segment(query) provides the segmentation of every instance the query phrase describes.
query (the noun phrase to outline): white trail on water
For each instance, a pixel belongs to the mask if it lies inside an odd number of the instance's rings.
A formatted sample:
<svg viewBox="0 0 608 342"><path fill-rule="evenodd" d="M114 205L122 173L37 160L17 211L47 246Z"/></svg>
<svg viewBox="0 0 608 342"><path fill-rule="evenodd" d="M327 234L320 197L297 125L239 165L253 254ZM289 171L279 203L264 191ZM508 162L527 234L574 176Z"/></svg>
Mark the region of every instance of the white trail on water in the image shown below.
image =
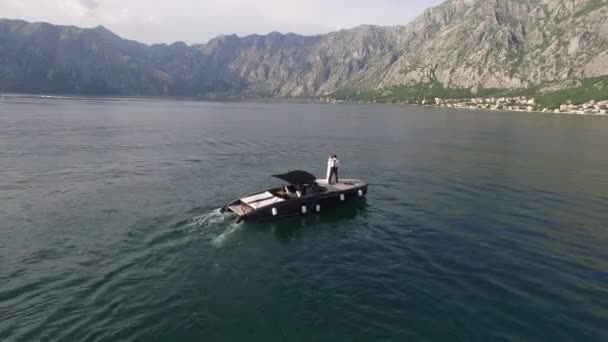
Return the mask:
<svg viewBox="0 0 608 342"><path fill-rule="evenodd" d="M206 235L211 234L211 244L215 247L222 247L229 237L239 230L241 225L236 223L234 219L222 213L219 208L208 213L193 218L186 226L191 229L191 232L195 232L199 234Z"/></svg>

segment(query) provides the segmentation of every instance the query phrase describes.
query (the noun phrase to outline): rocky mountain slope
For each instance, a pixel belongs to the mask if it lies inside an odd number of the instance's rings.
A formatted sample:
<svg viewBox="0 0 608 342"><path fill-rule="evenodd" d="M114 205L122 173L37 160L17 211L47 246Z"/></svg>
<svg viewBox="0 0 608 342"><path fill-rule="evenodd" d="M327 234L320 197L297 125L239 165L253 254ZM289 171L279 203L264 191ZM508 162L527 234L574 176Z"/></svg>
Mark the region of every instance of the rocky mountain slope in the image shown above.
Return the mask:
<svg viewBox="0 0 608 342"><path fill-rule="evenodd" d="M147 95L193 95L222 92L244 93L271 96L320 96L347 89L380 91L397 87L438 86L442 89L466 89L472 93L489 89L540 88L548 90L576 86L584 78L608 75L608 0L448 0L439 6L428 10L408 25L392 27L363 26L313 37L274 33L264 36L254 35L241 38L233 35L218 37L205 44L189 46L182 43L150 46L122 39L102 27L87 29L11 20L0 20L0 91L51 93Z"/></svg>
<svg viewBox="0 0 608 342"><path fill-rule="evenodd" d="M506 88L525 87L555 81L563 81L608 74L608 0L454 0L428 11L405 29L409 34L401 52L402 58L390 67L380 85L391 85L435 79L447 87L482 88Z"/></svg>

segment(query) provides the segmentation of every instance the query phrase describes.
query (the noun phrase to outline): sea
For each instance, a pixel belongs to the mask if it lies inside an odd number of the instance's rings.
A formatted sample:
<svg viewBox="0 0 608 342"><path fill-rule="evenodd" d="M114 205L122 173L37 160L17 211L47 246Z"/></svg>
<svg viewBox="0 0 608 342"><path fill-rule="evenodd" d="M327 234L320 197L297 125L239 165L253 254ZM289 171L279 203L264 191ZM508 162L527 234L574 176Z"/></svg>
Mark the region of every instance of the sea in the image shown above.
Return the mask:
<svg viewBox="0 0 608 342"><path fill-rule="evenodd" d="M0 341L608 341L608 117L464 110L376 104L321 104L302 102L208 102L180 99L49 97L0 95ZM370 183L367 198L318 214L258 224L238 223L219 211L224 204L244 194L282 184L269 175L300 169L324 176L327 156L334 153L341 159L340 177L362 179Z"/></svg>

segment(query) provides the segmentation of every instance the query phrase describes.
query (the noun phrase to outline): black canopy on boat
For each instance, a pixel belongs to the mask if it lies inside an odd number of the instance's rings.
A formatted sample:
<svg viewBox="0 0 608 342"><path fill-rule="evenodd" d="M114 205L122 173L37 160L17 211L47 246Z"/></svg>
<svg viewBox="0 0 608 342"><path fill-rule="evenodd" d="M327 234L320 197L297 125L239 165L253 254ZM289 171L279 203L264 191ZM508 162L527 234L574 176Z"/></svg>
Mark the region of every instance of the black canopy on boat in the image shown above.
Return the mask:
<svg viewBox="0 0 608 342"><path fill-rule="evenodd" d="M276 175L271 176L285 181L288 183L296 185L299 184L310 184L314 183L317 178L309 172L298 170L284 174Z"/></svg>

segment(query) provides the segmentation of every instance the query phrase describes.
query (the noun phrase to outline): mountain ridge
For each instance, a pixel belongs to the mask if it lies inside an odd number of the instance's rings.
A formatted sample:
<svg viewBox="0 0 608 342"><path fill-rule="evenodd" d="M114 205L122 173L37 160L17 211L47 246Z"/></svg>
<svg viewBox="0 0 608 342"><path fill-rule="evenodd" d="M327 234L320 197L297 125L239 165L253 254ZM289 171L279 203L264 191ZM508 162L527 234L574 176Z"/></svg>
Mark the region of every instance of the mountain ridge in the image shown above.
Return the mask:
<svg viewBox="0 0 608 342"><path fill-rule="evenodd" d="M474 95L491 89L537 88L542 92L580 85L583 79L608 75L608 0L449 0L426 11L407 25L399 26L364 25L314 36L272 32L266 35L221 35L203 44L188 45L182 42L148 45L121 38L102 26L88 29L14 20L0 20L0 91L47 92L82 94L93 93L123 95L197 95L225 93L282 97L311 97L326 96L348 89L382 92L397 87L438 87L454 90L465 89Z"/></svg>

